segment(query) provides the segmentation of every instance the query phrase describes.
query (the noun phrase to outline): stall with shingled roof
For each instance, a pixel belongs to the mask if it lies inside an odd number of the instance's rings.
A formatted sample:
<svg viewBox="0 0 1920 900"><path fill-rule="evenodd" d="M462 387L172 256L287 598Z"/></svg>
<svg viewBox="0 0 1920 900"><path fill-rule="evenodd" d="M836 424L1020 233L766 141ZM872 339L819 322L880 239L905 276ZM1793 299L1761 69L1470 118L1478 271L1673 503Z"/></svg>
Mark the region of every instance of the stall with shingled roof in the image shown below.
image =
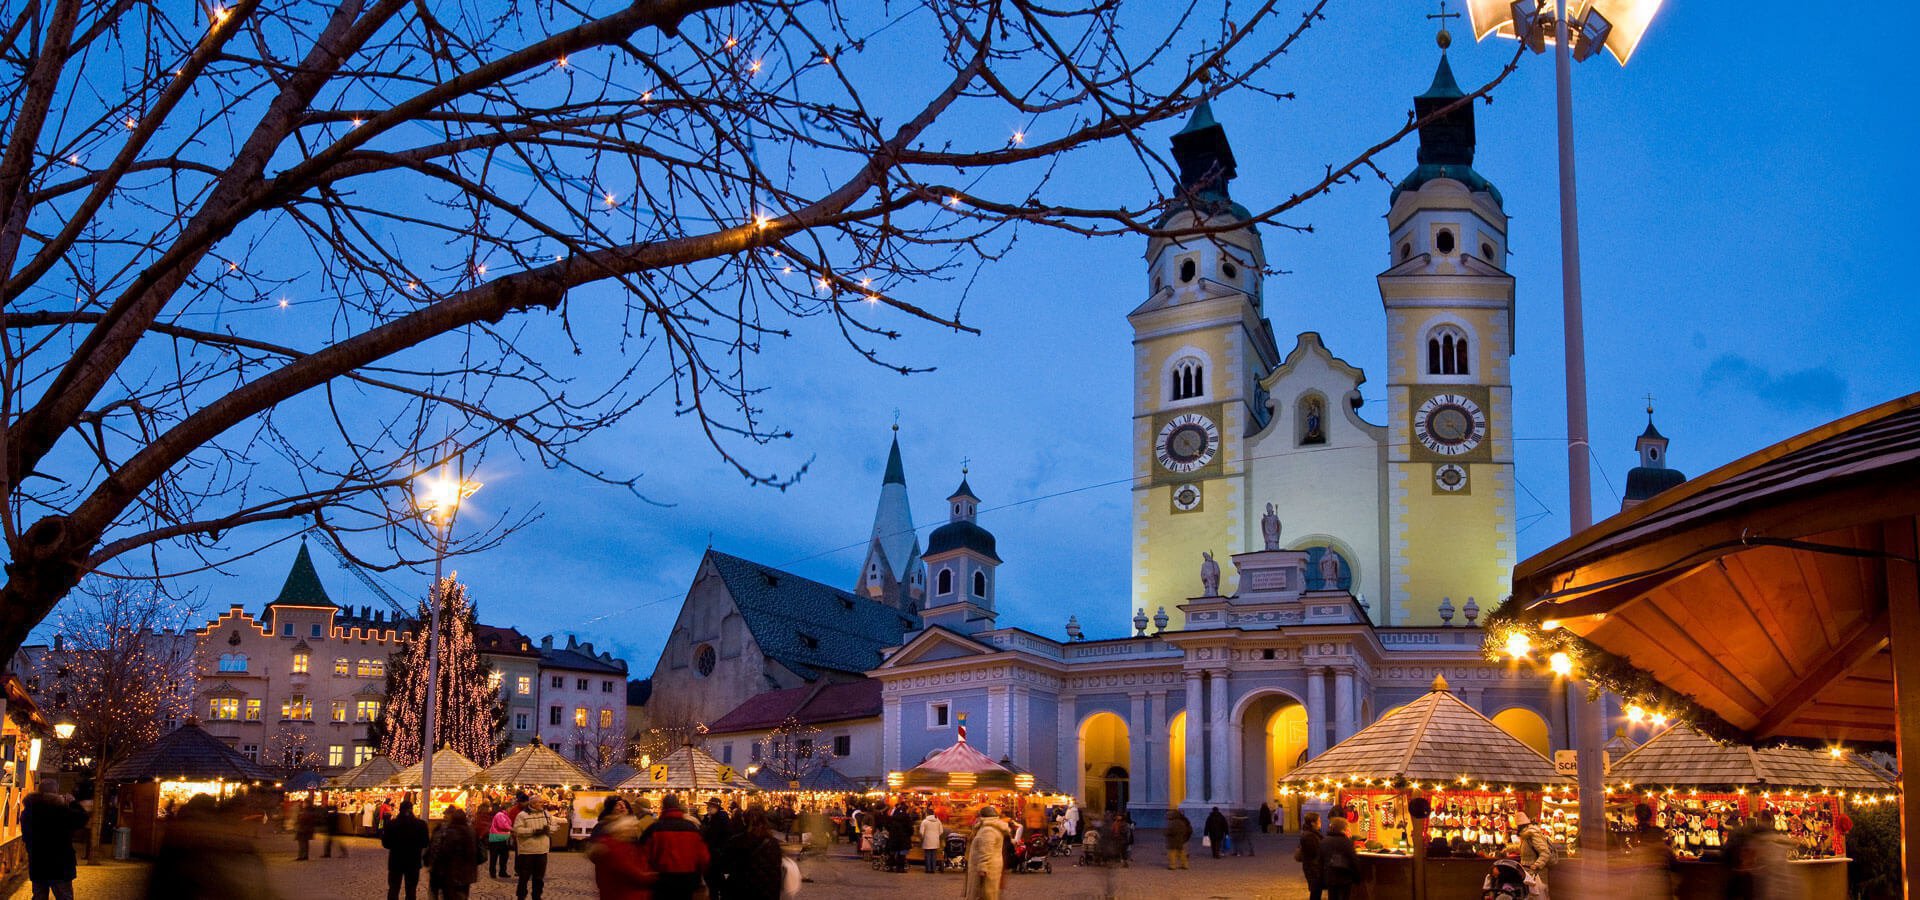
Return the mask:
<svg viewBox="0 0 1920 900"><path fill-rule="evenodd" d="M481 767L457 751L444 747L432 755L434 782L430 809L426 817L430 821L437 820L450 806L471 807L469 792L465 785L468 780L481 771ZM422 763L417 761L388 779L387 786L417 791L422 785Z"/></svg>
<svg viewBox="0 0 1920 900"><path fill-rule="evenodd" d="M157 850L166 824L194 796L204 794L223 802L250 790L279 788L275 775L201 728L193 719L106 770L103 781L121 786L116 796L120 823L131 830L132 853L151 854Z"/></svg>

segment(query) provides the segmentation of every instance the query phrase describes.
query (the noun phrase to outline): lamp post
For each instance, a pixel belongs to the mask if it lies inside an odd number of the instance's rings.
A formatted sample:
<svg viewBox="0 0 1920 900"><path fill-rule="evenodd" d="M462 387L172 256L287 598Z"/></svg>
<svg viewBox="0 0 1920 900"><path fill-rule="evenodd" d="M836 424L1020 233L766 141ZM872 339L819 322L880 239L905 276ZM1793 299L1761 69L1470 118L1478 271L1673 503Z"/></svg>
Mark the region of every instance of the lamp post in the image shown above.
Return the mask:
<svg viewBox="0 0 1920 900"><path fill-rule="evenodd" d="M1550 43L1554 50L1565 359L1570 532L1577 533L1592 525L1589 433L1572 114L1571 65L1605 48L1623 67L1643 37L1662 0L1501 0L1469 0L1469 11L1476 41L1493 34L1520 39L1535 53L1544 52ZM1604 704L1596 700L1578 704L1573 744L1576 751L1580 809L1579 843L1590 859L1605 853L1603 744L1605 739ZM1556 677L1570 696L1582 687L1572 677ZM1604 879L1604 867L1589 868L1590 879ZM1567 667L1555 675L1572 676L1571 665Z"/></svg>
<svg viewBox="0 0 1920 900"><path fill-rule="evenodd" d="M431 819L432 762L437 722L436 696L443 568L453 526L460 504L480 488L482 484L451 476L444 465L438 476L421 479L415 495L416 503L423 517L434 530L437 543L433 584L430 594L430 621L427 642L427 678L422 740L421 802L419 814L423 819Z"/></svg>

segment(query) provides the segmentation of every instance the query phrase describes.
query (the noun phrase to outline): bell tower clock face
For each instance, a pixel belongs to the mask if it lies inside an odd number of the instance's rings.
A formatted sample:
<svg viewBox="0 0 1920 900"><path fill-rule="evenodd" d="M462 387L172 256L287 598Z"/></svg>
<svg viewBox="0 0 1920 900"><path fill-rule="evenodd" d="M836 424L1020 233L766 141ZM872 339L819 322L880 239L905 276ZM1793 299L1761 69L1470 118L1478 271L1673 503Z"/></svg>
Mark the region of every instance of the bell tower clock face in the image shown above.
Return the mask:
<svg viewBox="0 0 1920 900"><path fill-rule="evenodd" d="M1221 431L1211 418L1199 413L1185 413L1167 420L1158 432L1154 446L1157 462L1167 471L1178 474L1192 473L1205 467L1214 461L1220 447Z"/></svg>
<svg viewBox="0 0 1920 900"><path fill-rule="evenodd" d="M1471 454L1485 442L1488 434L1487 416L1479 402L1463 393L1437 393L1427 398L1414 410L1412 425L1414 439L1429 453L1444 458L1458 458Z"/></svg>

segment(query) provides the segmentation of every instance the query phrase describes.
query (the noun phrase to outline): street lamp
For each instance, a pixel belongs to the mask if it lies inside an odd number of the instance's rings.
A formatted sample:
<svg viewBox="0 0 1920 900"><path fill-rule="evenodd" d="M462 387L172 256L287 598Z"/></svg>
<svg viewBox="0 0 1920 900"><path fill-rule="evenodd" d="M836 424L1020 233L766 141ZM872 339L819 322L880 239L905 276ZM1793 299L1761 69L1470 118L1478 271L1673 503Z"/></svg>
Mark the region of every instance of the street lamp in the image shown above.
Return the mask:
<svg viewBox="0 0 1920 900"><path fill-rule="evenodd" d="M425 520L434 527L437 540L433 586L430 597L430 620L427 644L427 677L422 745L422 798L419 813L423 819L431 819L432 760L437 722L436 695L443 567L455 518L462 502L480 489L481 483L453 476L445 465L437 476L423 477L418 481L415 493L415 503Z"/></svg>
<svg viewBox="0 0 1920 900"><path fill-rule="evenodd" d="M1572 119L1571 62L1588 58L1603 47L1624 66L1643 37L1662 0L1468 0L1470 22L1477 41L1493 34L1520 39L1536 54L1554 46L1555 65L1566 388L1570 532L1579 533L1592 524L1589 438ZM1606 842L1602 754L1605 726L1599 700L1582 707L1574 733L1580 806L1580 846L1596 857L1605 852ZM1588 871L1596 882L1605 879L1604 867L1593 867ZM1570 678L1559 683L1571 695Z"/></svg>
<svg viewBox="0 0 1920 900"><path fill-rule="evenodd" d="M71 739L77 729L77 723L69 714L63 713L56 720L53 725L54 734L59 740L64 741Z"/></svg>

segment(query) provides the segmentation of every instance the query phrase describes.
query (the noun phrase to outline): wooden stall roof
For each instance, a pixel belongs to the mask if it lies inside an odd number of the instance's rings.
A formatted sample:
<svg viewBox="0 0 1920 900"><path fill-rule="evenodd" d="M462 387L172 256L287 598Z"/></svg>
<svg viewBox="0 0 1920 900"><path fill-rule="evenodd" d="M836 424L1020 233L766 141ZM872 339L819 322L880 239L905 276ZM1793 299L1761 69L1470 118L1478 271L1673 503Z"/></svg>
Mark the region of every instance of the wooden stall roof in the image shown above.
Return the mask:
<svg viewBox="0 0 1920 900"><path fill-rule="evenodd" d="M399 772L399 767L384 755L375 755L330 780L330 787L347 790L373 788L383 786L391 778Z"/></svg>
<svg viewBox="0 0 1920 900"><path fill-rule="evenodd" d="M479 766L461 754L449 748L442 748L433 755L434 779L436 787L451 787L463 784L480 770ZM416 762L389 778L387 784L400 787L418 788L422 784L422 763Z"/></svg>
<svg viewBox="0 0 1920 900"><path fill-rule="evenodd" d="M1593 526L1518 565L1513 578L1520 621L1545 626L1559 625L1691 699L1718 721L1715 732L1759 743L1781 737L1821 741L1890 743L1895 739L1888 592L1915 590L1916 519L1920 517L1920 393L1859 412L1717 469Z"/></svg>
<svg viewBox="0 0 1920 900"><path fill-rule="evenodd" d="M1569 780L1556 773L1553 763L1452 694L1443 677L1436 677L1431 691L1382 718L1289 772L1283 780L1296 782L1357 777L1453 782L1462 777L1477 785L1567 785Z"/></svg>
<svg viewBox="0 0 1920 900"><path fill-rule="evenodd" d="M597 780L543 744L536 742L522 748L470 777L465 783L476 785L496 785L558 787L599 786Z"/></svg>
<svg viewBox="0 0 1920 900"><path fill-rule="evenodd" d="M105 780L109 782L128 782L157 780L271 782L276 779L273 774L201 728L195 722L189 721L152 744L135 752L106 771Z"/></svg>
<svg viewBox="0 0 1920 900"><path fill-rule="evenodd" d="M1830 752L1796 747L1755 748L1721 743L1691 727L1678 724L1650 738L1643 746L1614 761L1607 775L1607 781L1651 787L1713 785L1884 791L1893 788L1890 780L1861 764L1853 753L1835 757Z"/></svg>
<svg viewBox="0 0 1920 900"><path fill-rule="evenodd" d="M617 786L618 791L758 790L756 786L729 765L721 763L698 747L685 745L660 758L652 760L633 776ZM665 780L655 781L653 777L655 767L665 765ZM730 771L733 777L722 778Z"/></svg>

